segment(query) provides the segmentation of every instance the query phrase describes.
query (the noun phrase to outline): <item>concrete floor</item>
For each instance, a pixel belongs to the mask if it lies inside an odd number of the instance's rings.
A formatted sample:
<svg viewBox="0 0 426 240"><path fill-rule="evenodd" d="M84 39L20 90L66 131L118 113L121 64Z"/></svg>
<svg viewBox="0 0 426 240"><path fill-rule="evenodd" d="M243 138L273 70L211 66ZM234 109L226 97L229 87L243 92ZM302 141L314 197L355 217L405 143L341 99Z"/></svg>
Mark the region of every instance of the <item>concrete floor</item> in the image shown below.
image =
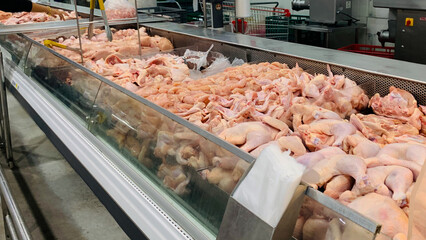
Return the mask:
<svg viewBox="0 0 426 240"><path fill-rule="evenodd" d="M0 155L4 170L12 192L27 226L34 239L129 239L126 235L94 194L47 138L13 96L9 94L8 100L14 158L17 166L13 171L4 165L5 159L2 153ZM4 235L1 231L0 240Z"/></svg>

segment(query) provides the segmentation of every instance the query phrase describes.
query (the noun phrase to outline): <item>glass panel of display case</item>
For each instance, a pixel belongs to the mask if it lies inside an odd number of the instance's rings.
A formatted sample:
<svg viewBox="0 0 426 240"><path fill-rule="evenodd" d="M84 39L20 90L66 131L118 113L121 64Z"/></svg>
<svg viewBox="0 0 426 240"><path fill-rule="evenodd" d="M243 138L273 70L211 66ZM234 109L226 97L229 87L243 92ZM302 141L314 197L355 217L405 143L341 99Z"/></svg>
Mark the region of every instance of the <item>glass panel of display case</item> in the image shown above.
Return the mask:
<svg viewBox="0 0 426 240"><path fill-rule="evenodd" d="M172 199L183 207L209 229L217 234L230 194L245 171L249 167L248 163L228 151L154 109L103 82L97 97L94 108L94 114L91 121L90 129L94 135L114 148L122 155L126 163L131 165L136 171L148 177Z"/></svg>
<svg viewBox="0 0 426 240"><path fill-rule="evenodd" d="M326 207L315 200L307 196L305 196L295 228L293 235L294 239L301 240L314 239L318 240L333 239L341 239L350 240L363 239L367 240L369 239L374 240L374 233L366 229L354 222L350 220L331 209Z"/></svg>
<svg viewBox="0 0 426 240"><path fill-rule="evenodd" d="M10 55L12 61L22 68L28 53L31 46L31 42L26 39L23 35L19 34L9 34L5 35L0 35L0 44ZM8 55L7 53L5 57Z"/></svg>
<svg viewBox="0 0 426 240"><path fill-rule="evenodd" d="M65 105L81 119L85 122L89 119L95 98L100 86L101 81L74 65L53 54L41 45L33 44L28 54L28 58L25 65L25 73L29 76L34 79Z"/></svg>

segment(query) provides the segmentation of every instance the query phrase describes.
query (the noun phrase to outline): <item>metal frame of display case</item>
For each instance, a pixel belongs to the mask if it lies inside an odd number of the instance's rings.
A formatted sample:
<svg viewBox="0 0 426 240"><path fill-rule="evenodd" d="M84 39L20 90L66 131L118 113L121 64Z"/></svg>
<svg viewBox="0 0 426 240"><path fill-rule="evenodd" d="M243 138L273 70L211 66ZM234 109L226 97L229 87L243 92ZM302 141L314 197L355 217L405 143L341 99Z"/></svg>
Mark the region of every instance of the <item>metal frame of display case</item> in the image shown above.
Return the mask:
<svg viewBox="0 0 426 240"><path fill-rule="evenodd" d="M105 145L83 126L79 125L79 121L41 87L33 82L16 64L9 60L5 60L8 67L5 73L10 83L9 88L54 143L69 160L71 164L94 191L130 237L140 237L174 239L184 239L193 238L197 239L214 238L214 234L207 231L189 217L182 214L185 210L173 205L150 184L149 179L129 175L136 174L118 159L119 155ZM326 64L330 64L332 71L337 74L344 74L360 84L373 82L374 89L366 89L369 94L377 92L385 95L390 84L412 91L421 104L425 104L423 73L426 72L426 67L422 65L358 55L277 41L174 24L153 23L144 25L150 33L169 38L176 47L186 47L195 41L186 41L197 37L197 45L206 45L215 44L215 50L221 52L227 56L233 56L242 49L248 61L280 61L292 66L296 64L315 73L326 73ZM108 81L106 83L149 106L206 138L210 139L239 157L250 161L254 160L251 156L207 132L196 127L185 120ZM48 49L51 53L103 81L104 78L94 73ZM323 196L310 194L318 199ZM371 225L364 222L365 229ZM138 185L134 184L134 179L138 179Z"/></svg>

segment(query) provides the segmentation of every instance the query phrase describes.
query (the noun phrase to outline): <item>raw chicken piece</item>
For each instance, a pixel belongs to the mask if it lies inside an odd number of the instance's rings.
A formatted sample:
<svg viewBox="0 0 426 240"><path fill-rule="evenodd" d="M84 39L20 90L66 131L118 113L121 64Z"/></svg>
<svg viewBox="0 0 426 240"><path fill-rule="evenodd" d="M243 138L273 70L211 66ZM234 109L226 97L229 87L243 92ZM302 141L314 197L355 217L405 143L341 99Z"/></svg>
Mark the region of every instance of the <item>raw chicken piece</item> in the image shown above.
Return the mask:
<svg viewBox="0 0 426 240"><path fill-rule="evenodd" d="M343 225L340 218L333 218L329 223L325 238L327 240L341 240L346 238L342 238L342 232L341 225Z"/></svg>
<svg viewBox="0 0 426 240"><path fill-rule="evenodd" d="M191 157L195 157L197 154L195 149L190 145L182 144L176 151L176 159L177 163L181 165L185 165L189 164L188 162Z"/></svg>
<svg viewBox="0 0 426 240"><path fill-rule="evenodd" d="M368 115L357 114L353 114L350 118L350 122L366 137L370 140L377 143L382 144L392 143L395 142L394 138L405 134L410 134L415 135L419 134L418 129L414 127L410 124L405 123L399 120L376 115L372 114Z"/></svg>
<svg viewBox="0 0 426 240"><path fill-rule="evenodd" d="M285 135L289 133L290 131L290 130L286 123L277 119L273 118L269 116L265 116L261 118L262 122L281 131L282 134Z"/></svg>
<svg viewBox="0 0 426 240"><path fill-rule="evenodd" d="M413 161L421 166L423 165L426 159L426 146L417 144L403 143L396 143L392 144L389 144L382 148L382 150L378 153L377 157L387 156L392 157L396 159L400 159L409 161Z"/></svg>
<svg viewBox="0 0 426 240"><path fill-rule="evenodd" d="M277 132L276 130L271 128L260 122L247 122L239 124L234 127L226 129L218 135L219 137L233 144L237 145L241 145L241 149L245 151L250 151L263 144L273 140Z"/></svg>
<svg viewBox="0 0 426 240"><path fill-rule="evenodd" d="M234 181L234 179L232 175L232 171L221 169L223 168L216 167L211 170L211 171L206 169L201 172L202 177L207 180L212 184L218 185L218 187L230 194L235 187L238 181Z"/></svg>
<svg viewBox="0 0 426 240"><path fill-rule="evenodd" d="M325 194L335 199L338 199L341 194L346 191L351 189L354 182L353 178L349 176L345 175L338 175L334 177L326 184L324 194Z"/></svg>
<svg viewBox="0 0 426 240"><path fill-rule="evenodd" d="M321 160L331 158L332 156L345 154L345 152L341 149L337 147L327 147L315 152L310 152L296 158L297 161L307 167L307 169L311 168L313 166Z"/></svg>
<svg viewBox="0 0 426 240"><path fill-rule="evenodd" d="M364 137L362 134L358 133L359 134L350 135L345 138L343 144L343 150L348 153L351 154L364 158L368 158L376 156L380 150L380 146Z"/></svg>
<svg viewBox="0 0 426 240"><path fill-rule="evenodd" d="M305 218L303 216L299 216L297 220L296 219L295 229L294 227L293 237L296 239L303 239L303 227L305 223Z"/></svg>
<svg viewBox="0 0 426 240"><path fill-rule="evenodd" d="M406 200L406 193L408 189L413 182L413 173L408 169L404 167L398 166L381 166L377 167L367 168L367 175L373 188L376 193L386 196L391 197L399 206L405 204ZM354 194L359 195L365 194L366 193L361 191L355 186L353 190ZM392 192L388 191L391 190Z"/></svg>
<svg viewBox="0 0 426 240"><path fill-rule="evenodd" d="M426 145L426 137L425 137L421 135L410 135L406 134L394 138L394 141L397 143L410 143L415 144Z"/></svg>
<svg viewBox="0 0 426 240"><path fill-rule="evenodd" d="M337 90L330 85L325 87L320 97L315 100L312 104L322 107L335 112L339 114L343 118L363 109L367 107L368 103L368 97L362 89L358 86L349 85L350 87Z"/></svg>
<svg viewBox="0 0 426 240"><path fill-rule="evenodd" d="M186 188L190 180L190 176L187 176L184 174L182 166L178 165L173 166L164 163L159 166L159 171L158 169L157 176L161 179L163 179L163 182L165 186L173 190L176 194L181 195L187 194L190 190Z"/></svg>
<svg viewBox="0 0 426 240"><path fill-rule="evenodd" d="M136 16L136 10L133 8L130 7L126 8L114 9L108 8L105 10L107 17L108 20L118 19L135 18Z"/></svg>
<svg viewBox="0 0 426 240"><path fill-rule="evenodd" d="M369 104L375 113L379 115L395 118L403 121L407 122L415 127L419 130L422 128L421 119L424 114L421 112L417 106L417 102L412 94L404 90L391 86L389 89L389 94L381 99L380 94L374 95L370 100Z"/></svg>
<svg viewBox="0 0 426 240"><path fill-rule="evenodd" d="M351 124L347 122L341 120L327 119L315 121L308 125L307 124L299 126L297 129L309 150L314 151L329 146L335 146L342 147L342 142L346 136L354 134L356 131L355 127Z"/></svg>
<svg viewBox="0 0 426 240"><path fill-rule="evenodd" d="M397 169L396 169L390 173L386 179L385 183L389 188L393 192L392 199L396 201L399 206L406 204L406 193L413 182L413 175L412 173L409 169L401 167Z"/></svg>
<svg viewBox="0 0 426 240"><path fill-rule="evenodd" d="M404 167L409 169L413 172L414 180L416 180L420 173L421 169L421 165L417 164L416 162L404 160L397 159L386 155L381 155L383 156L365 159L366 164L369 168L377 166L390 166L394 165Z"/></svg>
<svg viewBox="0 0 426 240"><path fill-rule="evenodd" d="M412 115L417 107L417 102L411 93L401 89L392 86L388 89L390 93L386 96L381 99L380 94L377 94L372 97L369 103L375 113L384 116L405 116L407 117Z"/></svg>
<svg viewBox="0 0 426 240"><path fill-rule="evenodd" d="M6 20L12 16L12 13L8 12L0 11L0 21Z"/></svg>
<svg viewBox="0 0 426 240"><path fill-rule="evenodd" d="M1 11L0 16L0 21L2 24L9 25L21 24L30 23L40 22L55 21L59 21L61 20L58 15L48 15L47 13L41 12L26 12L12 13L8 13ZM74 19L77 17L76 16L75 12L64 12L64 19L67 20Z"/></svg>
<svg viewBox="0 0 426 240"><path fill-rule="evenodd" d="M367 167L363 159L359 157L351 155L341 155L333 156L328 159L324 159L315 164L313 167L305 172L302 178L306 182L315 186L321 187L330 180L333 176L342 175L342 174L350 176L355 179L355 185L361 190L365 191L369 191L371 187L368 177L366 173Z"/></svg>
<svg viewBox="0 0 426 240"><path fill-rule="evenodd" d="M221 157L215 156L212 160L213 165L219 167L223 169L232 170L234 169L240 159L238 157L232 156L225 156Z"/></svg>
<svg viewBox="0 0 426 240"><path fill-rule="evenodd" d="M382 149L377 156L380 158L391 157L396 159L400 159L414 162L421 166L423 166L424 163L426 159L426 147L425 145L406 143L392 143L394 144L389 144L382 148Z"/></svg>
<svg viewBox="0 0 426 240"><path fill-rule="evenodd" d="M298 104L294 104L290 109L290 110L293 115L293 128L295 129L301 125L304 124L309 124L314 121L316 120L323 119L332 119L341 120L340 116L336 113L332 111L313 105Z"/></svg>
<svg viewBox="0 0 426 240"><path fill-rule="evenodd" d="M249 163L245 161L240 159L237 163L232 173L233 180L236 182L238 182L245 172L249 167L250 165Z"/></svg>
<svg viewBox="0 0 426 240"><path fill-rule="evenodd" d="M128 134L124 143L124 147L129 150L132 156L137 157L139 156L141 149L141 143L138 139L133 136L133 134Z"/></svg>
<svg viewBox="0 0 426 240"><path fill-rule="evenodd" d="M121 148L125 145L124 144L126 138L126 134L128 133L125 133L116 128L112 129L110 129L106 131L107 136L109 136L115 139L119 146L119 148Z"/></svg>
<svg viewBox="0 0 426 240"><path fill-rule="evenodd" d="M325 234L326 236L328 225L329 227L329 223L326 219L318 218L310 218L308 219L307 219L303 227L303 240L321 240L325 239Z"/></svg>
<svg viewBox="0 0 426 240"><path fill-rule="evenodd" d="M205 155L201 152L200 151L198 157L194 156L191 156L188 161L188 165L197 170L203 169L209 166L210 164L208 160Z"/></svg>
<svg viewBox="0 0 426 240"><path fill-rule="evenodd" d="M266 143L259 146L257 148L250 152L251 155L256 158L259 157L260 153L267 147L271 145L275 145L274 144L279 146L278 142L276 141L273 141Z"/></svg>
<svg viewBox="0 0 426 240"><path fill-rule="evenodd" d="M417 144L403 143L396 143L392 144L389 144L381 149L376 157L365 159L368 167L379 166L383 166L396 165L408 168L412 171L414 175L414 179L416 179L420 172L426 158L426 146L421 145Z"/></svg>
<svg viewBox="0 0 426 240"><path fill-rule="evenodd" d="M88 39L87 33L83 34L82 38L82 42L84 62L95 60L104 59L112 54L119 54L121 59L132 57L139 55L138 50L137 30L133 29L126 29L124 30L120 30L113 33L113 41L109 42L104 31L102 30L97 30L96 34L92 39ZM152 54L173 49L173 46L168 39L157 36L151 37L147 35L144 28L140 28L142 51L142 55ZM176 68L171 66L169 70L173 72L173 77L181 80L189 76L189 70L183 60L179 63L176 64L183 64ZM55 47L53 49L59 53L77 62L81 62L80 53ZM72 37L61 41L61 43L69 47L79 48L80 47L78 38ZM127 62L131 65L150 64L147 60L131 59ZM145 66L139 66L136 72L145 70ZM185 66L186 68L186 76L181 75L182 71L185 72Z"/></svg>
<svg viewBox="0 0 426 240"><path fill-rule="evenodd" d="M283 136L285 137L280 137L278 140L269 142L258 147L254 150L250 152L253 156L257 158L260 154L262 150L271 145L274 144L278 145L280 147L281 151L285 151L290 150L292 154L293 158L294 157L300 156L306 154L306 149L302 142L302 141L299 137L295 136Z"/></svg>
<svg viewBox="0 0 426 240"><path fill-rule="evenodd" d="M408 232L408 218L405 214L391 198L387 197L374 193L370 193L364 196L363 196L356 199L352 202L348 204L348 208L349 207L370 218L382 225L381 233L382 233L392 238L398 234L402 234L406 235Z"/></svg>
<svg viewBox="0 0 426 240"><path fill-rule="evenodd" d="M285 136L278 139L277 142L279 145L282 151L286 151L289 150L293 153L293 157L301 156L302 155L306 154L306 149L302 142L302 141L299 137L295 136Z"/></svg>
<svg viewBox="0 0 426 240"><path fill-rule="evenodd" d="M157 142L156 146L154 150L154 155L157 157L162 158L166 157L175 146L175 142L172 133L165 131L159 131L158 134L157 138Z"/></svg>

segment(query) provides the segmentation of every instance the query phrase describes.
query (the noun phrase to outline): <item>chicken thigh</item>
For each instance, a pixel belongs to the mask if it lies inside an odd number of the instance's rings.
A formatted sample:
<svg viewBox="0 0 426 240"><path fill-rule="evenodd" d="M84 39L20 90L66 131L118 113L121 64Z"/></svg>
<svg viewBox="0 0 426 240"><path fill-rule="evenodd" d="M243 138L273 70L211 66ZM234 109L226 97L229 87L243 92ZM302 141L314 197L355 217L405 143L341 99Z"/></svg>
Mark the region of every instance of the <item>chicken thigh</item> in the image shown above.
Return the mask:
<svg viewBox="0 0 426 240"><path fill-rule="evenodd" d="M345 154L341 155L333 156L330 158L321 160L310 169L305 172L302 178L305 181L315 186L321 187L330 180L333 176L340 175L344 174L350 176L355 179L355 186L364 191L371 191L372 189L370 184L369 179L366 173L367 167L363 159L359 157L352 155L348 155Z"/></svg>
<svg viewBox="0 0 426 240"><path fill-rule="evenodd" d="M341 147L343 141L346 136L354 134L356 131L355 127L351 124L347 122L341 120L327 119L315 121L308 125L307 124L299 126L297 130L300 134L306 145L311 151L318 150L328 146L334 146Z"/></svg>
<svg viewBox="0 0 426 240"><path fill-rule="evenodd" d="M345 138L343 144L343 150L350 154L351 154L362 157L363 158L368 158L376 156L380 150L380 146L364 137L362 134L353 134L355 135L350 135Z"/></svg>
<svg viewBox="0 0 426 240"><path fill-rule="evenodd" d="M260 122L246 122L237 125L231 128L226 129L218 135L219 137L233 144L238 145L242 145L240 148L243 150L248 152L263 144L264 144L273 140L278 131Z"/></svg>
<svg viewBox="0 0 426 240"><path fill-rule="evenodd" d="M310 152L296 158L296 160L300 163L304 165L309 169L310 168L320 161L324 159L329 158L335 155L341 155L346 153L341 149L337 147L327 147L315 152Z"/></svg>
<svg viewBox="0 0 426 240"><path fill-rule="evenodd" d="M348 204L348 208L349 207L370 218L382 225L381 233L382 233L392 238L398 234L402 234L406 235L408 232L408 218L404 212L399 207L391 198L375 193L370 193L366 195L358 198Z"/></svg>

